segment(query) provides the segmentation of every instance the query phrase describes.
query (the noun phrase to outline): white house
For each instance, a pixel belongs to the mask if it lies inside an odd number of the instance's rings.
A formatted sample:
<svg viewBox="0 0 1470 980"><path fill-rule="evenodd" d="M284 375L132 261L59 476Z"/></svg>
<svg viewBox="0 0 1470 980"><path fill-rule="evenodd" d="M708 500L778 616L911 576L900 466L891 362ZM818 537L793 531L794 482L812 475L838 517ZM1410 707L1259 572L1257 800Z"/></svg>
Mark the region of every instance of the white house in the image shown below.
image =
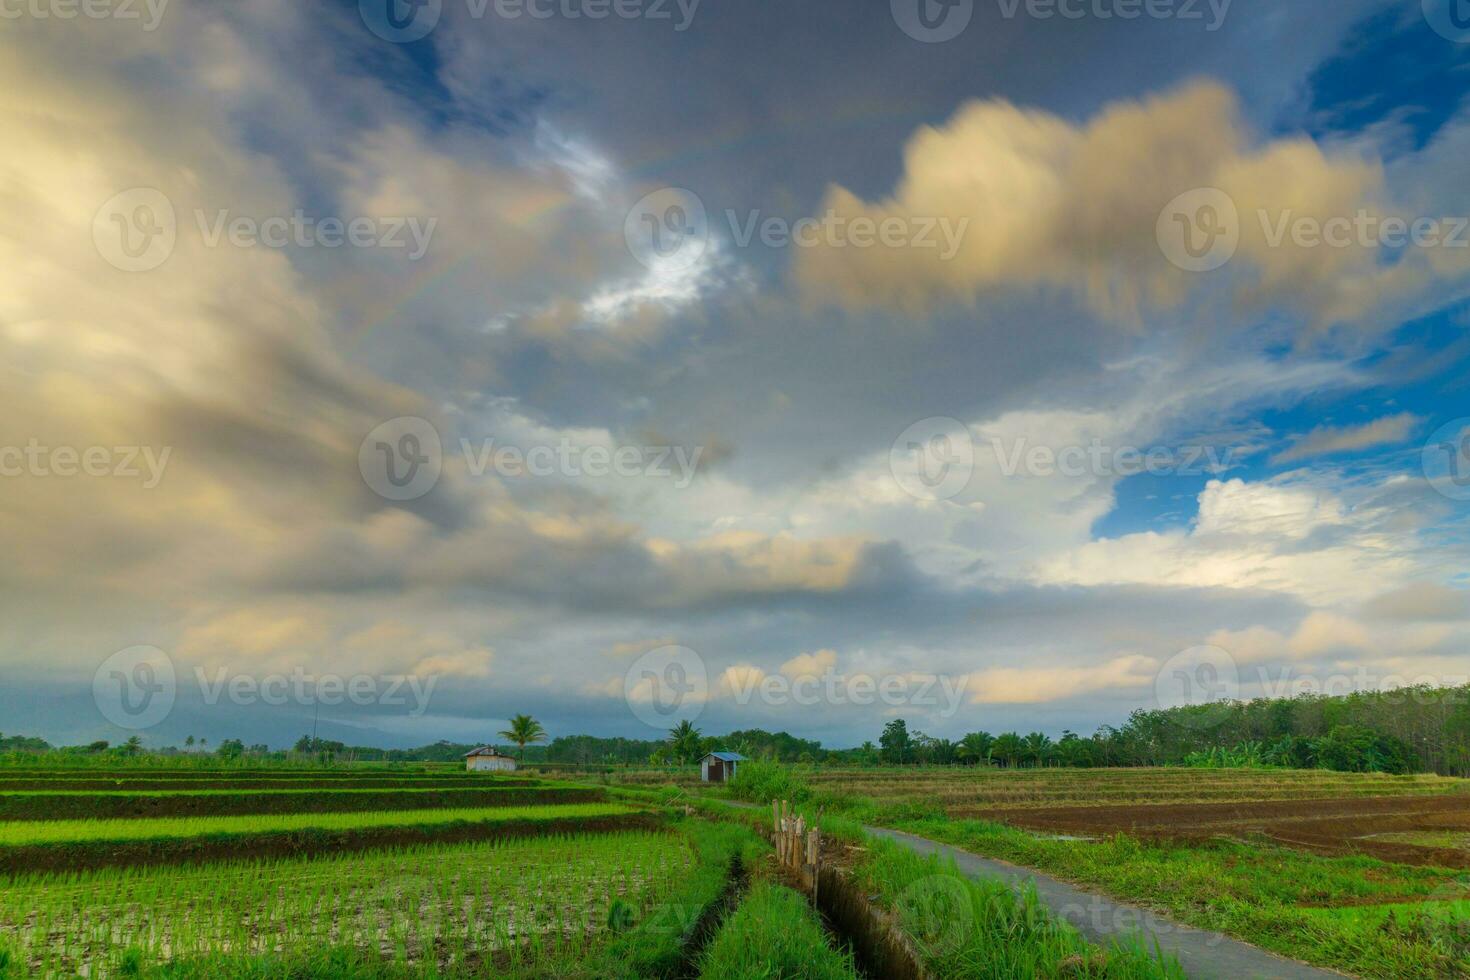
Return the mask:
<svg viewBox="0 0 1470 980"><path fill-rule="evenodd" d="M732 752L711 752L701 760L701 781L706 782L724 782L734 777L739 762L748 761L745 756Z"/></svg>
<svg viewBox="0 0 1470 980"><path fill-rule="evenodd" d="M517 767L516 760L512 757L502 754L494 746L480 746L465 755L467 771L515 771Z"/></svg>

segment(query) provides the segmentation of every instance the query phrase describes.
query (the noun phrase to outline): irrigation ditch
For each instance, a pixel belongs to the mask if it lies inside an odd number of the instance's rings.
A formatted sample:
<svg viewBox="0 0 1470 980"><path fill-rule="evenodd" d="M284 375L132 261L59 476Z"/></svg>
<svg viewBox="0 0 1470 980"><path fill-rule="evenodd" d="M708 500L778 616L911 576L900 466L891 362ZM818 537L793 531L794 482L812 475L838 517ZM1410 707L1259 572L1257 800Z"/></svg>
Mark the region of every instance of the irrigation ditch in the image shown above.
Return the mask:
<svg viewBox="0 0 1470 980"><path fill-rule="evenodd" d="M771 822L761 821L757 829L773 845L777 880L803 895L816 911L821 922L835 946L852 951L858 973L873 980L930 980L931 976L923 967L921 956L891 914L875 905L846 869L848 847L835 839L822 837L819 825L807 826L788 804L773 804ZM731 902L720 910L721 919L733 911L737 903ZM740 889L748 886L748 874Z"/></svg>

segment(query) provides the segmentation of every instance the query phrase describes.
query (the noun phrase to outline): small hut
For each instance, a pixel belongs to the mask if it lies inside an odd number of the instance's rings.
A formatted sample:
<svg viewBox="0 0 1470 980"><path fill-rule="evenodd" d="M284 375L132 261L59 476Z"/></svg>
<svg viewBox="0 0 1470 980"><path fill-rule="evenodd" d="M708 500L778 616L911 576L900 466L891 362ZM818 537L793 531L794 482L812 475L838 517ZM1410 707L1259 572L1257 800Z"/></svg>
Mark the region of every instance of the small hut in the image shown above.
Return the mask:
<svg viewBox="0 0 1470 980"><path fill-rule="evenodd" d="M516 761L513 757L503 754L493 746L480 746L465 755L467 771L483 772L508 771L515 771L517 767Z"/></svg>
<svg viewBox="0 0 1470 980"><path fill-rule="evenodd" d="M701 778L703 782L723 783L735 776L738 763L748 760L742 754L731 752L711 752L701 760Z"/></svg>

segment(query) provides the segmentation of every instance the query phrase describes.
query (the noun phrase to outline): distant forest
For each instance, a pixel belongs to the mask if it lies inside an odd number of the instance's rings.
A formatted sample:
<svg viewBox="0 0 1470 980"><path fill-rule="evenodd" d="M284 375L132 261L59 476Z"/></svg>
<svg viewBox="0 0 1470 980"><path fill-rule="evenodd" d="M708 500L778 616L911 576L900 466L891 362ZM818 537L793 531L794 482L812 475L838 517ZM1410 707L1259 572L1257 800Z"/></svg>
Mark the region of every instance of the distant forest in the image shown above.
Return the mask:
<svg viewBox="0 0 1470 980"><path fill-rule="evenodd" d="M848 749L826 749L817 741L759 729L737 730L722 736L706 736L693 729L681 729L660 741L564 734L543 745L498 746L531 765L597 767L686 765L710 749L734 750L751 757L792 763L942 765L1117 767L1121 766L1282 767L1399 774L1421 772L1470 777L1470 686L1450 688L1420 687L1333 697L1311 695L1134 712L1122 726L1104 726L1088 737L1067 731L1057 740L1043 733L973 731L954 741L909 730L903 719L889 722L873 741ZM12 757L42 752L76 755L215 755L229 761L313 757L326 761L393 762L458 762L474 745L442 741L412 749L383 749L303 736L288 752L226 738L215 745L189 737L184 748L146 749L138 738L116 746L103 742L57 748L36 737L0 736L0 754Z"/></svg>

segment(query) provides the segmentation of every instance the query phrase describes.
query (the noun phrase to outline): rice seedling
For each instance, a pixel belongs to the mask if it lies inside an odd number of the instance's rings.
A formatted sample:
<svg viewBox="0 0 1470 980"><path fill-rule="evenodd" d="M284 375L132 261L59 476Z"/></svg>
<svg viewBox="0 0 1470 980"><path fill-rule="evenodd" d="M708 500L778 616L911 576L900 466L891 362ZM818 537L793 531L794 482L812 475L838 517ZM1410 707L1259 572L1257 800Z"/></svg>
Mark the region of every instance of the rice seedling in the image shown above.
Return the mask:
<svg viewBox="0 0 1470 980"><path fill-rule="evenodd" d="M373 827L420 826L464 821L479 823L613 816L636 812L631 808L620 804L596 803L562 805L306 814L283 814L117 820L32 821L0 823L0 847L104 841L115 842L189 838L210 835L244 835L303 830L354 830Z"/></svg>
<svg viewBox="0 0 1470 980"><path fill-rule="evenodd" d="M444 971L492 961L513 967L585 953L614 934L607 926L611 904L618 901L635 921L649 915L693 870L697 858L687 839L677 834L643 832L552 837L465 845L413 847L386 852L288 860L231 862L186 869L112 869L76 874L21 876L0 889L0 942L24 968L45 975L83 971L92 976L125 975L144 965L199 958L286 954L324 947L348 947L383 961Z"/></svg>
<svg viewBox="0 0 1470 980"><path fill-rule="evenodd" d="M202 789L171 789L158 791L110 790L0 791L0 820L119 818L183 815L213 815L356 811L524 805L600 801L606 794L599 788L552 784L525 786L484 785L418 788L337 788L309 787L254 790Z"/></svg>

